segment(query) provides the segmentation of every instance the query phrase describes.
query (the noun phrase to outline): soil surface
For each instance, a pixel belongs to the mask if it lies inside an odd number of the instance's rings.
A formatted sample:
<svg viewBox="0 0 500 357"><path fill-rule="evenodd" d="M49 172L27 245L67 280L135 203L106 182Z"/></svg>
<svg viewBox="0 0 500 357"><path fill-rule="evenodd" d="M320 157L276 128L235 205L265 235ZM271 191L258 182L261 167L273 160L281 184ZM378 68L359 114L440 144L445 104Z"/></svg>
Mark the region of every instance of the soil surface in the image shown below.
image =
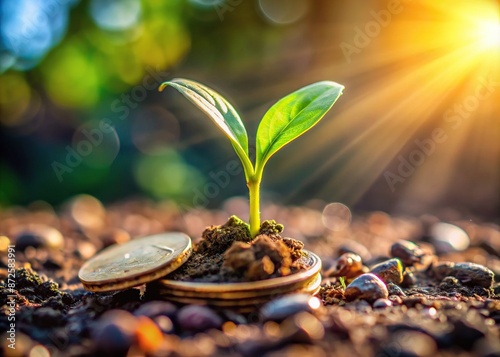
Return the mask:
<svg viewBox="0 0 500 357"><path fill-rule="evenodd" d="M225 224L218 226L210 226L203 232L201 241L194 245L193 254L181 267L166 277L173 280L207 282L233 282L254 281L283 276L298 272L306 267L300 264L299 259L302 255L303 242L290 238L283 238L280 234L285 227L271 220L263 222L259 233L252 241L248 224L233 215Z"/></svg>
<svg viewBox="0 0 500 357"><path fill-rule="evenodd" d="M132 200L105 207L92 196L77 196L56 212L51 206L41 202L0 211L0 335L1 355L12 356L312 356L500 356L500 233L498 225L450 210L420 217L394 217L382 212L358 214L351 221L340 215L331 221L321 213L325 203L315 202L303 207L281 207L269 205L262 212L263 217L276 219L287 227L282 233L274 222L266 223L271 230L261 232L261 238L250 246L244 234L238 239L221 239L221 234L230 226L245 227L235 218L224 224L232 213L245 212L245 199L232 199L225 204L225 211L201 210L181 213L174 204ZM77 277L80 266L104 247L138 237L165 231L187 232L197 243L195 257L216 251L219 261L211 267L194 264L191 268L210 272L208 280L221 275L228 279L256 279L292 273L300 244L291 250L285 239L276 239L276 235L294 237L322 258L324 279L317 297L294 295L278 298L246 315L230 310L191 305L183 306L162 300L151 291L137 288L111 293L91 293L84 290ZM187 266L176 273L178 278L191 269ZM212 224L223 224L206 230L202 238L198 234ZM15 262L15 276L9 276L9 268Z"/></svg>

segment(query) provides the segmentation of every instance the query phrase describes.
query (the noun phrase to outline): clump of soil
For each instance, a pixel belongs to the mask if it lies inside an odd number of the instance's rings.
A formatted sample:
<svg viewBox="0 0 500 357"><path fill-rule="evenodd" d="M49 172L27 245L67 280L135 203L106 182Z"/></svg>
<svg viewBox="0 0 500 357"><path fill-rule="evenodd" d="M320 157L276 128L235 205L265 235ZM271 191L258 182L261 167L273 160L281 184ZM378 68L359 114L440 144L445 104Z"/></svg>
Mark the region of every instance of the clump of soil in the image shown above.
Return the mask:
<svg viewBox="0 0 500 357"><path fill-rule="evenodd" d="M208 227L202 234L202 240L195 245L191 257L178 269L166 277L169 279L187 281L210 282L237 282L261 280L276 277L285 276L307 268L300 259L303 255L303 243L295 239L283 237L279 234L284 230L283 225L277 223L273 220L264 221L257 236L252 240L248 224L235 216L231 216L224 225Z"/></svg>

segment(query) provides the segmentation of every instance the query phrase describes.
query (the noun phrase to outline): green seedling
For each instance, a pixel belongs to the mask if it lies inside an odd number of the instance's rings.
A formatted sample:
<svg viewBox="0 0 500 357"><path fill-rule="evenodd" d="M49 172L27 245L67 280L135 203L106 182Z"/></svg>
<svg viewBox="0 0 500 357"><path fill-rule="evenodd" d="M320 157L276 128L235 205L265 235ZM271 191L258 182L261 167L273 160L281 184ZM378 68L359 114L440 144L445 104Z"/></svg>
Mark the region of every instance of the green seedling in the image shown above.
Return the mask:
<svg viewBox="0 0 500 357"><path fill-rule="evenodd" d="M254 238L260 231L260 187L264 168L267 162L278 150L310 129L320 121L340 96L344 87L337 83L329 81L321 81L304 87L290 94L276 102L265 114L258 127L256 138L256 151L255 164L253 164L249 156L247 131L237 112L225 98L213 90L195 81L180 78L162 83L158 91L162 91L166 86L172 86L208 116L229 139L243 166L249 192L250 210L250 232Z"/></svg>
<svg viewBox="0 0 500 357"><path fill-rule="evenodd" d="M346 288L346 281L345 277L339 277L339 281L341 285L343 290L347 289Z"/></svg>

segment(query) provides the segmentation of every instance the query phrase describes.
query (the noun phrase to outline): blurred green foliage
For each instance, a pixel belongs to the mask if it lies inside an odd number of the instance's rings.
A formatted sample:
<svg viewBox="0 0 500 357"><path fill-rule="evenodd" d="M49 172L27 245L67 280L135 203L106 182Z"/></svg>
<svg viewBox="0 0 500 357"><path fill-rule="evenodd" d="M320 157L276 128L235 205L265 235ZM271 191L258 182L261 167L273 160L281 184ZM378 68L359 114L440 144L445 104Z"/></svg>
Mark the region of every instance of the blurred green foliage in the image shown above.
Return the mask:
<svg viewBox="0 0 500 357"><path fill-rule="evenodd" d="M155 92L158 85L176 72L197 72L201 76L214 76L222 71L229 79L255 68L255 56L269 57L269 49L280 41L283 31L263 19L255 1L184 0L114 0L98 1L50 0L46 2L31 0L1 0L0 5L1 16L0 69L0 148L3 156L0 165L0 204L24 203L40 199L57 204L73 194L87 192L106 200L113 200L139 193L158 198L170 198L187 205L191 204L195 189L202 187L207 173L225 163L227 159L218 157L225 148L213 144L210 133L195 134L201 130L188 122L180 124L168 98ZM245 193L234 187L242 186L239 182L227 189L228 194ZM102 125L109 125L110 130L102 130ZM186 139L194 141L193 145L186 144ZM225 195L213 200L219 202Z"/></svg>

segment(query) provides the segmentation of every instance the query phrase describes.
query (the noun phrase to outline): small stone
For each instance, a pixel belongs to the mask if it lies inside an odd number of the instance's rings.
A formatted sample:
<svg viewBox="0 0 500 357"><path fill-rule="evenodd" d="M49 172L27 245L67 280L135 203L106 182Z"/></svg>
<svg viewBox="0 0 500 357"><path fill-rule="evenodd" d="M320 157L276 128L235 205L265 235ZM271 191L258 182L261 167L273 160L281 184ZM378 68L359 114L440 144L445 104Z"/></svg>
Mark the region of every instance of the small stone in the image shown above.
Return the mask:
<svg viewBox="0 0 500 357"><path fill-rule="evenodd" d="M360 276L355 279L346 287L344 295L348 301L351 301L359 299L361 300L365 300L369 302L373 302L381 298L387 299L389 294L386 286L384 282L377 276L373 274L369 273Z"/></svg>
<svg viewBox="0 0 500 357"><path fill-rule="evenodd" d="M402 305L403 303L403 301L401 297L396 295L392 295L388 298L392 303L394 305Z"/></svg>
<svg viewBox="0 0 500 357"><path fill-rule="evenodd" d="M403 276L403 280L401 284L400 285L405 288L408 288L413 286L417 283L417 279L412 270L411 270L407 268L404 271Z"/></svg>
<svg viewBox="0 0 500 357"><path fill-rule="evenodd" d="M41 224L32 224L25 227L21 227L17 228L17 232L14 236L16 250L23 251L30 247L36 248L45 247L57 249L62 248L64 241L62 234L57 229Z"/></svg>
<svg viewBox="0 0 500 357"><path fill-rule="evenodd" d="M97 249L96 249L95 245L90 242L85 241L81 241L77 243L77 249L75 250L75 254L81 257L86 260L90 258L95 255Z"/></svg>
<svg viewBox="0 0 500 357"><path fill-rule="evenodd" d="M443 278L440 284L439 285L439 289L443 290L447 290L453 288L458 288L462 286L457 278L450 276L446 276L448 277Z"/></svg>
<svg viewBox="0 0 500 357"><path fill-rule="evenodd" d="M361 257L359 255L352 253L344 253L335 261L333 263L331 267L325 274L326 276L335 277L340 277L353 278L362 274L363 272L363 265Z"/></svg>
<svg viewBox="0 0 500 357"><path fill-rule="evenodd" d="M69 203L68 208L70 216L76 225L84 229L96 230L100 229L104 226L106 210L100 201L92 196L84 194L73 197Z"/></svg>
<svg viewBox="0 0 500 357"><path fill-rule="evenodd" d="M474 310L469 310L465 315L458 319L453 322L454 326L453 334L455 343L465 349L470 350L477 341L486 336L487 332L487 328L484 323L484 321L480 314Z"/></svg>
<svg viewBox="0 0 500 357"><path fill-rule="evenodd" d="M394 295L402 297L406 297L407 296L399 286L393 283L388 283L387 285L388 291L390 296Z"/></svg>
<svg viewBox="0 0 500 357"><path fill-rule="evenodd" d="M377 275L381 279L387 284L389 283L400 284L403 280L403 269L400 259L394 258L378 264L372 267L370 273Z"/></svg>
<svg viewBox="0 0 500 357"><path fill-rule="evenodd" d="M126 355L126 353L130 347L136 340L135 331L136 333L136 318L131 314L124 310L109 310L101 316L92 332L92 336L97 352L104 354L117 355Z"/></svg>
<svg viewBox="0 0 500 357"><path fill-rule="evenodd" d="M373 304L373 308L380 309L381 309L385 308L390 307L393 305L391 300L385 299L377 299Z"/></svg>
<svg viewBox="0 0 500 357"><path fill-rule="evenodd" d="M51 355L49 351L45 346L41 345L35 345L31 350L29 354L30 357L32 356L41 357L50 357Z"/></svg>
<svg viewBox="0 0 500 357"><path fill-rule="evenodd" d="M416 263L421 263L422 257L426 254L419 246L412 242L404 240L400 240L392 245L390 251L392 257L400 259L402 263L406 266L412 266Z"/></svg>
<svg viewBox="0 0 500 357"><path fill-rule="evenodd" d="M45 241L41 235L32 232L26 231L28 232L23 232L19 234L16 238L16 244L15 246L16 250L22 251L27 250L25 249L29 247L38 248L42 247L45 245Z"/></svg>
<svg viewBox="0 0 500 357"><path fill-rule="evenodd" d="M310 343L322 339L325 332L324 327L317 317L308 312L303 311L289 317L282 322L280 326L282 332L286 339L295 343Z"/></svg>
<svg viewBox="0 0 500 357"><path fill-rule="evenodd" d="M137 317L137 322L136 335L138 344L141 350L149 354L154 354L159 348L162 342L163 338L162 332L154 322L150 318L143 316Z"/></svg>
<svg viewBox="0 0 500 357"><path fill-rule="evenodd" d="M394 355L412 357L428 357L435 356L437 351L437 345L433 338L424 332L401 330L403 331L398 331L391 335L389 341L381 345L381 349L377 355L390 356Z"/></svg>
<svg viewBox="0 0 500 357"><path fill-rule="evenodd" d="M172 333L174 329L174 325L172 321L169 317L160 315L154 318L153 319L153 320L164 334L168 334Z"/></svg>
<svg viewBox="0 0 500 357"><path fill-rule="evenodd" d="M462 284L470 286L480 286L486 288L490 288L494 282L494 274L490 269L478 264L466 262L461 263L443 262L434 267L432 271L436 279L441 280L448 276L452 276L458 279Z"/></svg>
<svg viewBox="0 0 500 357"><path fill-rule="evenodd" d="M291 294L280 297L269 302L262 307L260 313L262 321L270 321L270 320L279 322L294 314L305 311L311 313L315 311L321 306L321 302L318 298L305 294Z"/></svg>
<svg viewBox="0 0 500 357"><path fill-rule="evenodd" d="M236 325L249 323L248 322L248 320L241 314L237 312L230 309L225 309L220 311L220 312L223 317L225 321L230 321L236 324Z"/></svg>
<svg viewBox="0 0 500 357"><path fill-rule="evenodd" d="M359 255L362 259L362 260L366 262L372 258L372 255L368 249L362 244L356 241L352 240L346 240L338 249L337 254L340 256L346 253L351 253Z"/></svg>
<svg viewBox="0 0 500 357"><path fill-rule="evenodd" d="M136 316L145 316L151 318L151 319L160 316L166 316L170 318L174 317L177 311L177 307L173 304L169 302L165 301L151 301L142 305L136 310L132 313Z"/></svg>
<svg viewBox="0 0 500 357"><path fill-rule="evenodd" d="M469 247L470 243L470 239L466 232L462 229L454 225L446 223L441 222L435 224L430 227L429 233L431 241L435 248L438 254L442 254L446 253L463 251Z"/></svg>
<svg viewBox="0 0 500 357"><path fill-rule="evenodd" d="M211 309L205 306L192 305L188 305L181 308L178 313L177 317L177 321L182 329L187 331L194 332L202 332L211 329L218 329L222 327L223 321L221 317L217 313Z"/></svg>

